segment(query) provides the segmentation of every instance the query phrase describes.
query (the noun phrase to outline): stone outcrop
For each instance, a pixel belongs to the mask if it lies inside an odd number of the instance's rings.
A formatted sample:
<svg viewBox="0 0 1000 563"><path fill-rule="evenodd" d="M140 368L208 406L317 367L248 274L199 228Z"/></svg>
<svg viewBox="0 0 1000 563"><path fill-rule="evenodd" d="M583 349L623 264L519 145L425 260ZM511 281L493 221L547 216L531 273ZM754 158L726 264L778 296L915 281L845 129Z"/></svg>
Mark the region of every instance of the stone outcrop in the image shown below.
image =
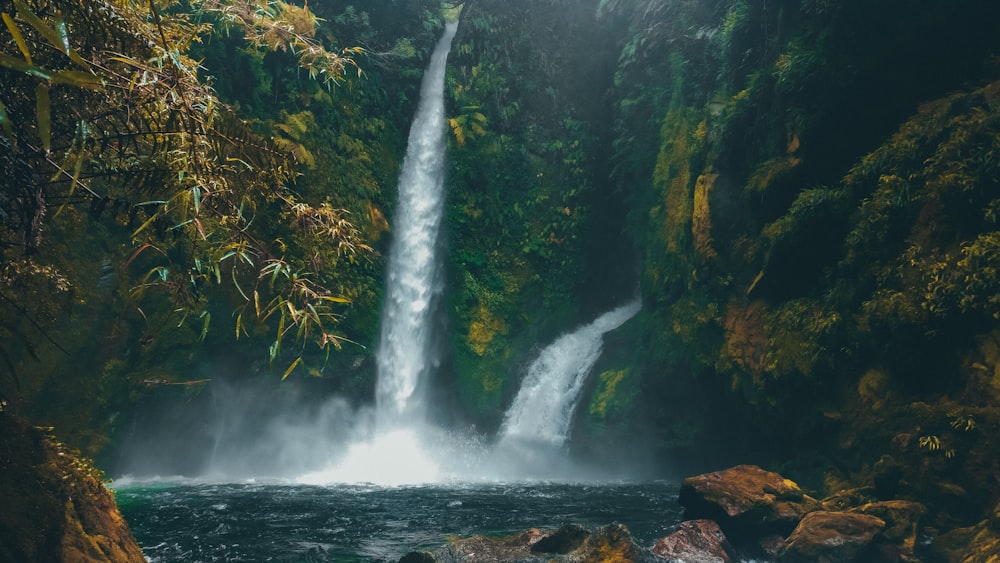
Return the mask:
<svg viewBox="0 0 1000 563"><path fill-rule="evenodd" d="M692 520L682 522L677 530L669 536L659 540L652 549L653 554L666 559L669 563L731 563L738 560L732 547L717 524L710 520Z"/></svg>
<svg viewBox="0 0 1000 563"><path fill-rule="evenodd" d="M914 558L916 553L918 540L924 529L924 519L928 512L925 506L919 503L901 500L892 500L865 504L851 509L850 512L869 515L882 519L886 524L880 535L887 541L882 547L884 559L890 560Z"/></svg>
<svg viewBox="0 0 1000 563"><path fill-rule="evenodd" d="M731 541L742 541L774 534L788 535L806 514L823 508L820 502L805 494L797 484L775 473L750 465L741 465L725 470L683 479L679 501L685 509L684 516L685 520L708 519L716 521Z"/></svg>
<svg viewBox="0 0 1000 563"><path fill-rule="evenodd" d="M69 563L82 562L145 563L142 552L118 510L112 495L104 486L97 471L53 439L37 429L27 427L7 414L0 413L0 495L4 508L0 517L0 561L39 561Z"/></svg>
<svg viewBox="0 0 1000 563"><path fill-rule="evenodd" d="M745 465L684 479L679 501L685 508L684 519L696 519L683 523L675 534L660 541L653 552L659 555L669 554L656 551L687 540L695 523L708 519L718 523L723 541L706 541L712 536L704 534L698 539L704 543L686 541L689 552L701 554L705 561L727 561L719 553L737 553L784 562L829 561L864 561L878 562L917 560L918 538L922 535L927 509L919 503L901 500L878 501L873 488L845 490L820 501L807 495L794 483L775 473L753 466ZM728 545L730 549L721 551L711 544ZM690 555L683 560L699 560Z"/></svg>
<svg viewBox="0 0 1000 563"><path fill-rule="evenodd" d="M882 519L866 514L843 512L828 512L822 511L807 514L788 538L778 557L780 563L831 563L861 561L877 561L875 539L885 529L886 523Z"/></svg>
<svg viewBox="0 0 1000 563"><path fill-rule="evenodd" d="M514 561L525 563L540 563L554 560L587 563L602 563L607 562L626 563L642 561L646 553L637 546L628 530L620 524L612 524L591 532L579 525L567 525L557 530L541 531L534 529L514 535L498 537L480 536L452 539L447 546L428 552L411 552L403 556L398 563L496 563Z"/></svg>
<svg viewBox="0 0 1000 563"><path fill-rule="evenodd" d="M626 527L616 523L591 532L575 523L553 530L531 529L521 533L502 537L480 536L452 539L445 547L427 552L410 552L399 563L495 563L515 561L524 563L558 561L623 563L655 560L667 563L732 563L748 557L783 563L884 563L920 560L918 541L923 535L927 509L922 504L903 500L876 500L872 488L846 490L819 501L809 496L793 482L756 466L743 465L724 470L684 479L679 497L685 519L672 534L657 541L653 547L638 547ZM1000 504L993 519L977 527L960 530L941 538L935 549L941 560L986 563L989 559L952 557L963 544L970 544L982 555L1000 546Z"/></svg>

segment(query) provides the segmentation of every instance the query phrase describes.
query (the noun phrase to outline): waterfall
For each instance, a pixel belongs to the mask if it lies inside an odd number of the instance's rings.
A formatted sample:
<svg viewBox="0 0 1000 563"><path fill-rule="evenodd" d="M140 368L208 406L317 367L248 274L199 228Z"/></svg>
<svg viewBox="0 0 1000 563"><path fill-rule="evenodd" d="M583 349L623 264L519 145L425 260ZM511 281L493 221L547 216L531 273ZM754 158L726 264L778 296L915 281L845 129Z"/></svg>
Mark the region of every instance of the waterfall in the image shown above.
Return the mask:
<svg viewBox="0 0 1000 563"><path fill-rule="evenodd" d="M376 355L377 382L374 418L360 439L343 449L341 458L330 467L301 476L297 481L309 484L368 482L384 485L397 485L434 482L440 479L438 447L432 443L439 432L425 424L424 381L437 360L433 354L435 317L443 290L443 278L439 234L443 215L446 130L444 107L444 86L447 58L458 23L447 23L422 80L420 101L411 126L407 149L399 179L397 207L393 223L393 239L390 247L385 301L383 305L380 338ZM365 431L364 420L358 426Z"/></svg>
<svg viewBox="0 0 1000 563"><path fill-rule="evenodd" d="M604 334L622 325L641 309L639 298L604 314L591 323L560 337L544 349L530 365L519 391L502 424L497 450L518 450L518 455L524 456L527 450L537 450L543 457L562 447L568 436L573 414L588 374L602 353Z"/></svg>
<svg viewBox="0 0 1000 563"><path fill-rule="evenodd" d="M457 26L455 22L448 24L436 47L422 82L420 103L412 124L398 189L399 195L389 256L387 291L382 313L380 341L377 352L377 424L391 426L422 422L425 408L422 395L422 385L429 369L435 362L432 352L433 319L443 288L439 236L444 204L444 173L446 138L444 106L444 82L447 58Z"/></svg>

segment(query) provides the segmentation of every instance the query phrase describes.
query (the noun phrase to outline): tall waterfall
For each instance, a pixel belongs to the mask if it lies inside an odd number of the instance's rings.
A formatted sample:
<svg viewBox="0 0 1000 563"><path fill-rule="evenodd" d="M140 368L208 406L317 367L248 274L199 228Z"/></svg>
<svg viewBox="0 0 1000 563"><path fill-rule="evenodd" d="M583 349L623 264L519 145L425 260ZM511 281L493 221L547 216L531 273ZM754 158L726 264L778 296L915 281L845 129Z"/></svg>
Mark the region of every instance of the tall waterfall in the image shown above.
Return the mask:
<svg viewBox="0 0 1000 563"><path fill-rule="evenodd" d="M604 314L591 323L560 337L544 349L529 367L520 389L502 424L498 446L500 450L515 448L523 455L527 449L539 450L545 457L563 445L568 436L573 414L588 374L602 353L604 334L622 325L641 309L639 298Z"/></svg>
<svg viewBox="0 0 1000 563"><path fill-rule="evenodd" d="M457 26L456 22L448 24L436 47L422 82L420 102L409 135L407 151L399 181L399 194L389 258L387 292L382 314L380 343L377 352L377 424L391 426L423 421L425 407L422 394L425 376L435 361L432 352L433 319L443 288L439 235L445 198L443 189L446 137L444 106L444 82L447 58Z"/></svg>

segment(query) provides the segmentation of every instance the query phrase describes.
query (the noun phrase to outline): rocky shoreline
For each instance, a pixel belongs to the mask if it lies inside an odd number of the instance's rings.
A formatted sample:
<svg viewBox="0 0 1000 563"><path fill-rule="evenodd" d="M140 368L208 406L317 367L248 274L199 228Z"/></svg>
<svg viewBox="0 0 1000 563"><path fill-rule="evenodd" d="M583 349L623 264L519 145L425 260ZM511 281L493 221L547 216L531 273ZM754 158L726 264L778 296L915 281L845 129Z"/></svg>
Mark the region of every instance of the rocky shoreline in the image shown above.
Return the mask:
<svg viewBox="0 0 1000 563"><path fill-rule="evenodd" d="M775 561L779 563L852 562L876 563L933 561L975 563L994 562L1000 553L1000 510L976 526L939 533L926 525L927 507L912 500L875 498L873 489L849 489L823 499L812 498L794 482L780 475L749 464L691 477L683 480L678 501L684 508L684 519L673 533L649 547L640 547L624 525L613 524L591 531L573 523L554 530L533 529L506 537L478 536L450 539L447 544L435 550L409 552L398 563L477 563L565 561L608 562L729 563L748 560Z"/></svg>

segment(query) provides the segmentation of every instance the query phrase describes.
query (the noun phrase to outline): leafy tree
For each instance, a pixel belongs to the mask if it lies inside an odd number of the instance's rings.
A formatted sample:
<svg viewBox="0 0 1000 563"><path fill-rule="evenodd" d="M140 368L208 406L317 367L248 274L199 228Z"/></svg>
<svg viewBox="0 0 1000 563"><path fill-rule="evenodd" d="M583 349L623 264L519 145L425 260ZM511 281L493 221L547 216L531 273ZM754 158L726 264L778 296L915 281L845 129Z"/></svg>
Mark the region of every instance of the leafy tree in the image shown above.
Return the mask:
<svg viewBox="0 0 1000 563"><path fill-rule="evenodd" d="M190 54L191 48L212 33L239 31L252 48L290 51L309 75L331 87L342 79L358 50L330 51L315 37L316 19L307 7L262 0L207 1L193 6L176 0L13 0L0 2L4 27L0 40L0 147L0 167L5 171L0 199L0 301L5 309L1 330L34 354L33 343L46 332L44 317L53 317L52 295L73 289L72 272L60 272L53 263L45 228L85 218L84 210L129 235L134 251L124 266L141 274L133 296L164 289L172 304L165 313L182 323L194 313L208 330L207 292L222 285L237 296L236 336L248 333L248 319L275 324L272 363L286 338L315 343L322 348L339 347L342 338L333 330L346 299L318 281L319 262L310 269L286 260L281 233L294 233L339 256L358 257L369 250L345 213L327 204L312 206L300 201L289 188L297 175L295 156L254 132L231 108L222 103ZM10 347L0 350L5 369L13 377L18 356Z"/></svg>

